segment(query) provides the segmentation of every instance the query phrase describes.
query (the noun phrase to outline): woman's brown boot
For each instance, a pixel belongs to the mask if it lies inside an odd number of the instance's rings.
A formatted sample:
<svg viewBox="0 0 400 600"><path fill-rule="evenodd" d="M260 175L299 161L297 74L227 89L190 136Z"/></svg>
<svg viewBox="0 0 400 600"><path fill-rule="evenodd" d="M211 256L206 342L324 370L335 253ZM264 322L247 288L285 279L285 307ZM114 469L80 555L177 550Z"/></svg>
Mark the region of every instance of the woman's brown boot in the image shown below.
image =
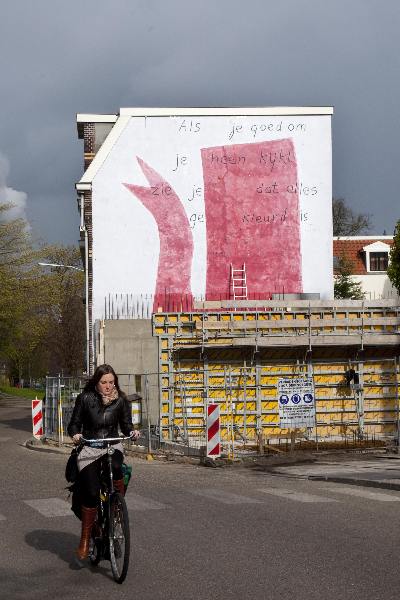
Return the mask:
<svg viewBox="0 0 400 600"><path fill-rule="evenodd" d="M125 490L124 479L119 479L121 480L115 480L113 481L114 487L114 489L118 492L123 496L125 495Z"/></svg>
<svg viewBox="0 0 400 600"><path fill-rule="evenodd" d="M79 546L76 552L77 555L80 560L83 560L87 558L89 553L89 546L91 531L97 515L97 508L89 508L82 506L82 520L81 537Z"/></svg>

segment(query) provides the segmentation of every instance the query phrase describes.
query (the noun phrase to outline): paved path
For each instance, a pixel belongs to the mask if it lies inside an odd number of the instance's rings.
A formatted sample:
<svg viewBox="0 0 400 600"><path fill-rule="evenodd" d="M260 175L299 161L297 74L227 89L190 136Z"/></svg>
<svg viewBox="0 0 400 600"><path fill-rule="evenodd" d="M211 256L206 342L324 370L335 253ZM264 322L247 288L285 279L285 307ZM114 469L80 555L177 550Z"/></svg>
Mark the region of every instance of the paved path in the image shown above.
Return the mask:
<svg viewBox="0 0 400 600"><path fill-rule="evenodd" d="M345 483L356 485L382 488L400 490L400 457L397 455L381 455L368 457L364 455L358 458L348 459L347 458L335 461L332 457L328 462L322 458L311 464L300 464L288 466L275 467L274 472L288 477L304 478L330 481L340 483Z"/></svg>
<svg viewBox="0 0 400 600"><path fill-rule="evenodd" d="M131 565L126 582L120 587L111 578L109 562L101 562L97 569L76 561L74 551L78 543L80 524L72 513L63 475L66 459L66 454L29 451L23 445L31 427L29 406L0 407L0 478L3 484L0 499L0 576L2 597L12 600L41 600L45 598L92 600L96 598L113 597L123 600L231 600L353 600L358 597L373 600L393 600L398 597L398 565L397 548L399 540L400 490L381 490L310 480L302 473L273 473L254 468L225 468L213 469L190 465L133 459L133 477L126 497L130 516L132 539Z"/></svg>
<svg viewBox="0 0 400 600"><path fill-rule="evenodd" d="M182 509L182 497L185 503L207 504L211 507L216 506L259 505L270 506L270 495L286 501L303 504L340 503L347 504L349 497L356 497L360 499L380 503L400 503L400 494L394 492L388 493L381 490L377 491L349 486L341 486L330 483L322 485L315 485L306 492L279 481L263 487L253 487L248 495L241 494L217 487L205 487L200 490L187 488L177 489L172 502L169 494L164 497L157 491L153 496L139 494L130 489L126 497L127 507L130 512L176 511ZM7 521L11 526L22 510L26 518L34 521L40 516L48 520L60 517L70 517L75 522L75 518L71 510L71 504L65 492L57 496L26 498L17 498L10 507L3 507L3 514L0 513L0 521Z"/></svg>

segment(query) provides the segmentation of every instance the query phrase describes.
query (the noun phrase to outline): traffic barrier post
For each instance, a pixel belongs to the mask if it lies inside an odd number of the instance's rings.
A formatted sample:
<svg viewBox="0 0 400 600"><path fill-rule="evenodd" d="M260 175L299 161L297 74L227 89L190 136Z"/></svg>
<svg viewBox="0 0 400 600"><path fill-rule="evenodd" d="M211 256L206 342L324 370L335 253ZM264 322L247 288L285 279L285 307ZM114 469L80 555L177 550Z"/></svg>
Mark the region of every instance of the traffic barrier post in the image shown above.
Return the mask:
<svg viewBox="0 0 400 600"><path fill-rule="evenodd" d="M213 458L220 457L221 453L220 423L220 406L214 403L212 404L208 404L207 409L207 457Z"/></svg>
<svg viewBox="0 0 400 600"><path fill-rule="evenodd" d="M37 439L41 439L43 436L43 405L42 400L37 399L37 396L32 402L32 414L33 436Z"/></svg>

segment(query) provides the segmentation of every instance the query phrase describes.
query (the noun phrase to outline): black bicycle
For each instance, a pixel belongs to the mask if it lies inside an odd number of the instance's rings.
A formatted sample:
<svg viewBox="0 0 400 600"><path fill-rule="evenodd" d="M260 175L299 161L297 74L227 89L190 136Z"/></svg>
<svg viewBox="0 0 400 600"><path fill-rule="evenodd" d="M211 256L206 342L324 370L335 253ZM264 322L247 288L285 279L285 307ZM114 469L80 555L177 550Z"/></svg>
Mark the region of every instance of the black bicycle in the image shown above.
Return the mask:
<svg viewBox="0 0 400 600"><path fill-rule="evenodd" d="M89 558L92 565L97 566L102 559L111 561L111 567L114 580L118 583L122 583L125 579L128 571L130 552L130 533L128 512L124 496L114 489L112 469L112 456L115 450L111 443L131 439L128 437L117 437L119 438L91 439L82 438L82 442L101 448L107 448L107 468L102 470L97 519L92 530L89 554Z"/></svg>

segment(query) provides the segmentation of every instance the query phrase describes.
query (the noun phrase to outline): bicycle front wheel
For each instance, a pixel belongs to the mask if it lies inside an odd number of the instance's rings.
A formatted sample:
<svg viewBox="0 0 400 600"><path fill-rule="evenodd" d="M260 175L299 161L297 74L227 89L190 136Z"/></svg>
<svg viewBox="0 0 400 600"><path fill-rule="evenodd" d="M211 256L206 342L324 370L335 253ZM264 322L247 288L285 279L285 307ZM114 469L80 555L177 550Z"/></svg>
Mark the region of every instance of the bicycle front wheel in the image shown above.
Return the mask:
<svg viewBox="0 0 400 600"><path fill-rule="evenodd" d="M115 492L111 497L110 512L110 524L109 535L110 555L111 567L114 579L117 583L121 583L125 580L127 573L129 564L130 544L130 539L129 520L128 513L124 497L119 493Z"/></svg>

